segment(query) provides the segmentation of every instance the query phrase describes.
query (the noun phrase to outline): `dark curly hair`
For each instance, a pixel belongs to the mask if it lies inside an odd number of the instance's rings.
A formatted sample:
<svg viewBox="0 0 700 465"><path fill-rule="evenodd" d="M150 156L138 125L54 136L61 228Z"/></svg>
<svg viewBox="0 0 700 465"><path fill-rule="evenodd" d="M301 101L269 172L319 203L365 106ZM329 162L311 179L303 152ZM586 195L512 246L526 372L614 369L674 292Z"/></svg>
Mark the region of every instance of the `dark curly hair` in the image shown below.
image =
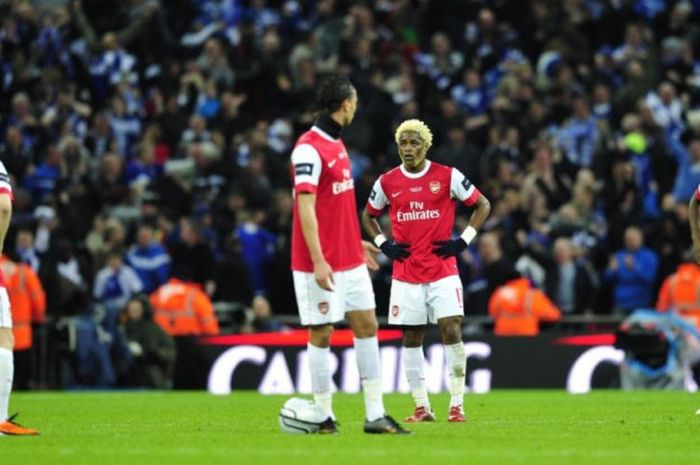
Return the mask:
<svg viewBox="0 0 700 465"><path fill-rule="evenodd" d="M339 75L331 75L322 81L319 85L316 96L316 111L320 113L333 113L339 109L343 101L351 97L355 90L354 87L348 79Z"/></svg>

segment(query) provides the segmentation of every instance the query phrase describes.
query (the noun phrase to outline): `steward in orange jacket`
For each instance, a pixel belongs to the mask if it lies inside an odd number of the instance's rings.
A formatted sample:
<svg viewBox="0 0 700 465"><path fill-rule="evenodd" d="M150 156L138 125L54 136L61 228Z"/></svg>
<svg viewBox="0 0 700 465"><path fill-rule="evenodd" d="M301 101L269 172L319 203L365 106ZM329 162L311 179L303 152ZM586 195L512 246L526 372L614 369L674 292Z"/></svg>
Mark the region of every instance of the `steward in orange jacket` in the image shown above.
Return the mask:
<svg viewBox="0 0 700 465"><path fill-rule="evenodd" d="M26 264L13 262L4 255L0 259L0 264L3 274L10 301L13 325L14 345L15 351L27 350L32 347L32 323L44 323L46 304L45 293L40 281L33 269Z"/></svg>
<svg viewBox="0 0 700 465"><path fill-rule="evenodd" d="M529 281L525 278L519 278L507 282L502 286L496 289L489 300L489 313L495 320L494 334L505 336L533 336L539 334L539 321L556 321L561 319L561 313L544 292L536 288L532 288Z"/></svg>
<svg viewBox="0 0 700 465"><path fill-rule="evenodd" d="M665 279L660 290L656 305L657 311L676 311L681 317L690 321L700 330L700 267L693 263L682 263L678 267L676 272Z"/></svg>
<svg viewBox="0 0 700 465"><path fill-rule="evenodd" d="M176 278L171 278L170 280L156 289L150 296L150 300L154 314L154 321L158 324L171 336L198 335L215 335L219 333L219 327L210 298L202 290L198 284L181 280Z"/></svg>

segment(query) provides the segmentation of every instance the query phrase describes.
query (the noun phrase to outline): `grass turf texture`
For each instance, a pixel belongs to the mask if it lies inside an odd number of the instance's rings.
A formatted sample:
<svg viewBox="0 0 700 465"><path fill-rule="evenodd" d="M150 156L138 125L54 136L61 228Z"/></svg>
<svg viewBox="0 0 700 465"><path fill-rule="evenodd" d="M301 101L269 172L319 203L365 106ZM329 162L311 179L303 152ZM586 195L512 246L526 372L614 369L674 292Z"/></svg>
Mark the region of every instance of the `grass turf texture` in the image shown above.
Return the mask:
<svg viewBox="0 0 700 465"><path fill-rule="evenodd" d="M557 391L496 391L488 394L467 396L468 424L446 424L447 395L432 395L431 400L438 415L438 423L413 425L414 436L370 436L361 432L363 404L361 395L335 395L334 405L341 424L341 434L334 436L281 434L276 415L287 396L264 396L251 392L236 392L229 396L217 397L204 393L15 393L11 403L12 410L23 412L18 421L42 431L41 437L0 437L0 461L10 464L130 464L268 464L339 465L428 463L433 464L644 464L700 464L700 417L693 414L700 405L700 396L679 392L638 392L602 391L576 396ZM401 420L413 410L409 395L387 395L385 401L388 411Z"/></svg>

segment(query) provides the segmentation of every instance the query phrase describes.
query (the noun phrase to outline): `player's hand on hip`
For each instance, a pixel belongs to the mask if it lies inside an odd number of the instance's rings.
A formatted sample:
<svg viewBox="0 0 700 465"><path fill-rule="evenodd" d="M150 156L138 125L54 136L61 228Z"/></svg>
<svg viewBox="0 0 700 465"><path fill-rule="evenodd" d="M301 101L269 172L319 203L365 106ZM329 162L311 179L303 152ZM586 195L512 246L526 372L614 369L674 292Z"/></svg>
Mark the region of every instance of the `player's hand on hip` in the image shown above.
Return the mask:
<svg viewBox="0 0 700 465"><path fill-rule="evenodd" d="M328 291L334 291L334 284L332 275L333 271L331 267L327 261L323 260L314 264L314 271L315 279L319 286L324 289Z"/></svg>
<svg viewBox="0 0 700 465"><path fill-rule="evenodd" d="M382 252L389 258L395 260L402 261L410 256L410 245L405 243L399 243L392 240L387 240L382 243L380 248Z"/></svg>
<svg viewBox="0 0 700 465"><path fill-rule="evenodd" d="M442 258L447 258L453 256L459 255L462 251L468 247L467 243L461 238L459 238L454 240L436 241L433 242L433 252L437 255Z"/></svg>
<svg viewBox="0 0 700 465"><path fill-rule="evenodd" d="M362 240L362 243L365 259L367 265L370 270L375 271L379 270L379 265L376 259L376 254L380 252L380 249L373 244L367 241Z"/></svg>

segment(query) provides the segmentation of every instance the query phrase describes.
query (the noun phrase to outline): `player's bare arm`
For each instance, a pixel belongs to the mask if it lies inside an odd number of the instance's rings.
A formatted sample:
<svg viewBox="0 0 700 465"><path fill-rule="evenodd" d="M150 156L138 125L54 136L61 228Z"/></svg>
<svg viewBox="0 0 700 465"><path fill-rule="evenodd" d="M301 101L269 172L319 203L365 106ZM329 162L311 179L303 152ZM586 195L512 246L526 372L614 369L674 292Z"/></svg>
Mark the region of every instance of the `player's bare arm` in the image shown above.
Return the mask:
<svg viewBox="0 0 700 465"><path fill-rule="evenodd" d="M329 291L333 291L333 280L332 276L333 270L325 259L321 246L318 230L318 223L315 209L316 203L316 195L309 193L299 193L297 201L299 217L303 234L314 266L314 272L315 278L320 287Z"/></svg>
<svg viewBox="0 0 700 465"><path fill-rule="evenodd" d="M372 237L375 244L388 258L400 261L402 261L410 256L410 244L398 243L392 240L388 240L382 232L381 227L375 217L374 217L368 212L367 208L365 208L362 215L362 223L365 230L370 237Z"/></svg>
<svg viewBox="0 0 700 465"><path fill-rule="evenodd" d="M376 271L380 268L378 263L376 260L376 254L380 252L380 249L373 244L367 241L362 240L362 246L364 253L367 266L371 271Z"/></svg>
<svg viewBox="0 0 700 465"><path fill-rule="evenodd" d="M472 227L478 232L482 227L489 215L491 210L491 205L487 198L483 194L479 196L479 197L475 204L475 209L471 215L468 227Z"/></svg>
<svg viewBox="0 0 700 465"><path fill-rule="evenodd" d="M372 216L365 207L362 214L362 224L365 231L372 239L383 233L381 227L375 217Z"/></svg>
<svg viewBox="0 0 700 465"><path fill-rule="evenodd" d="M689 204L689 219L693 248L694 257L697 263L700 264L700 227L698 210L700 206L696 198L696 194L694 192Z"/></svg>
<svg viewBox="0 0 700 465"><path fill-rule="evenodd" d="M9 195L0 195L0 255L4 249L4 242L7 232L9 228L12 214L12 203L11 199Z"/></svg>

